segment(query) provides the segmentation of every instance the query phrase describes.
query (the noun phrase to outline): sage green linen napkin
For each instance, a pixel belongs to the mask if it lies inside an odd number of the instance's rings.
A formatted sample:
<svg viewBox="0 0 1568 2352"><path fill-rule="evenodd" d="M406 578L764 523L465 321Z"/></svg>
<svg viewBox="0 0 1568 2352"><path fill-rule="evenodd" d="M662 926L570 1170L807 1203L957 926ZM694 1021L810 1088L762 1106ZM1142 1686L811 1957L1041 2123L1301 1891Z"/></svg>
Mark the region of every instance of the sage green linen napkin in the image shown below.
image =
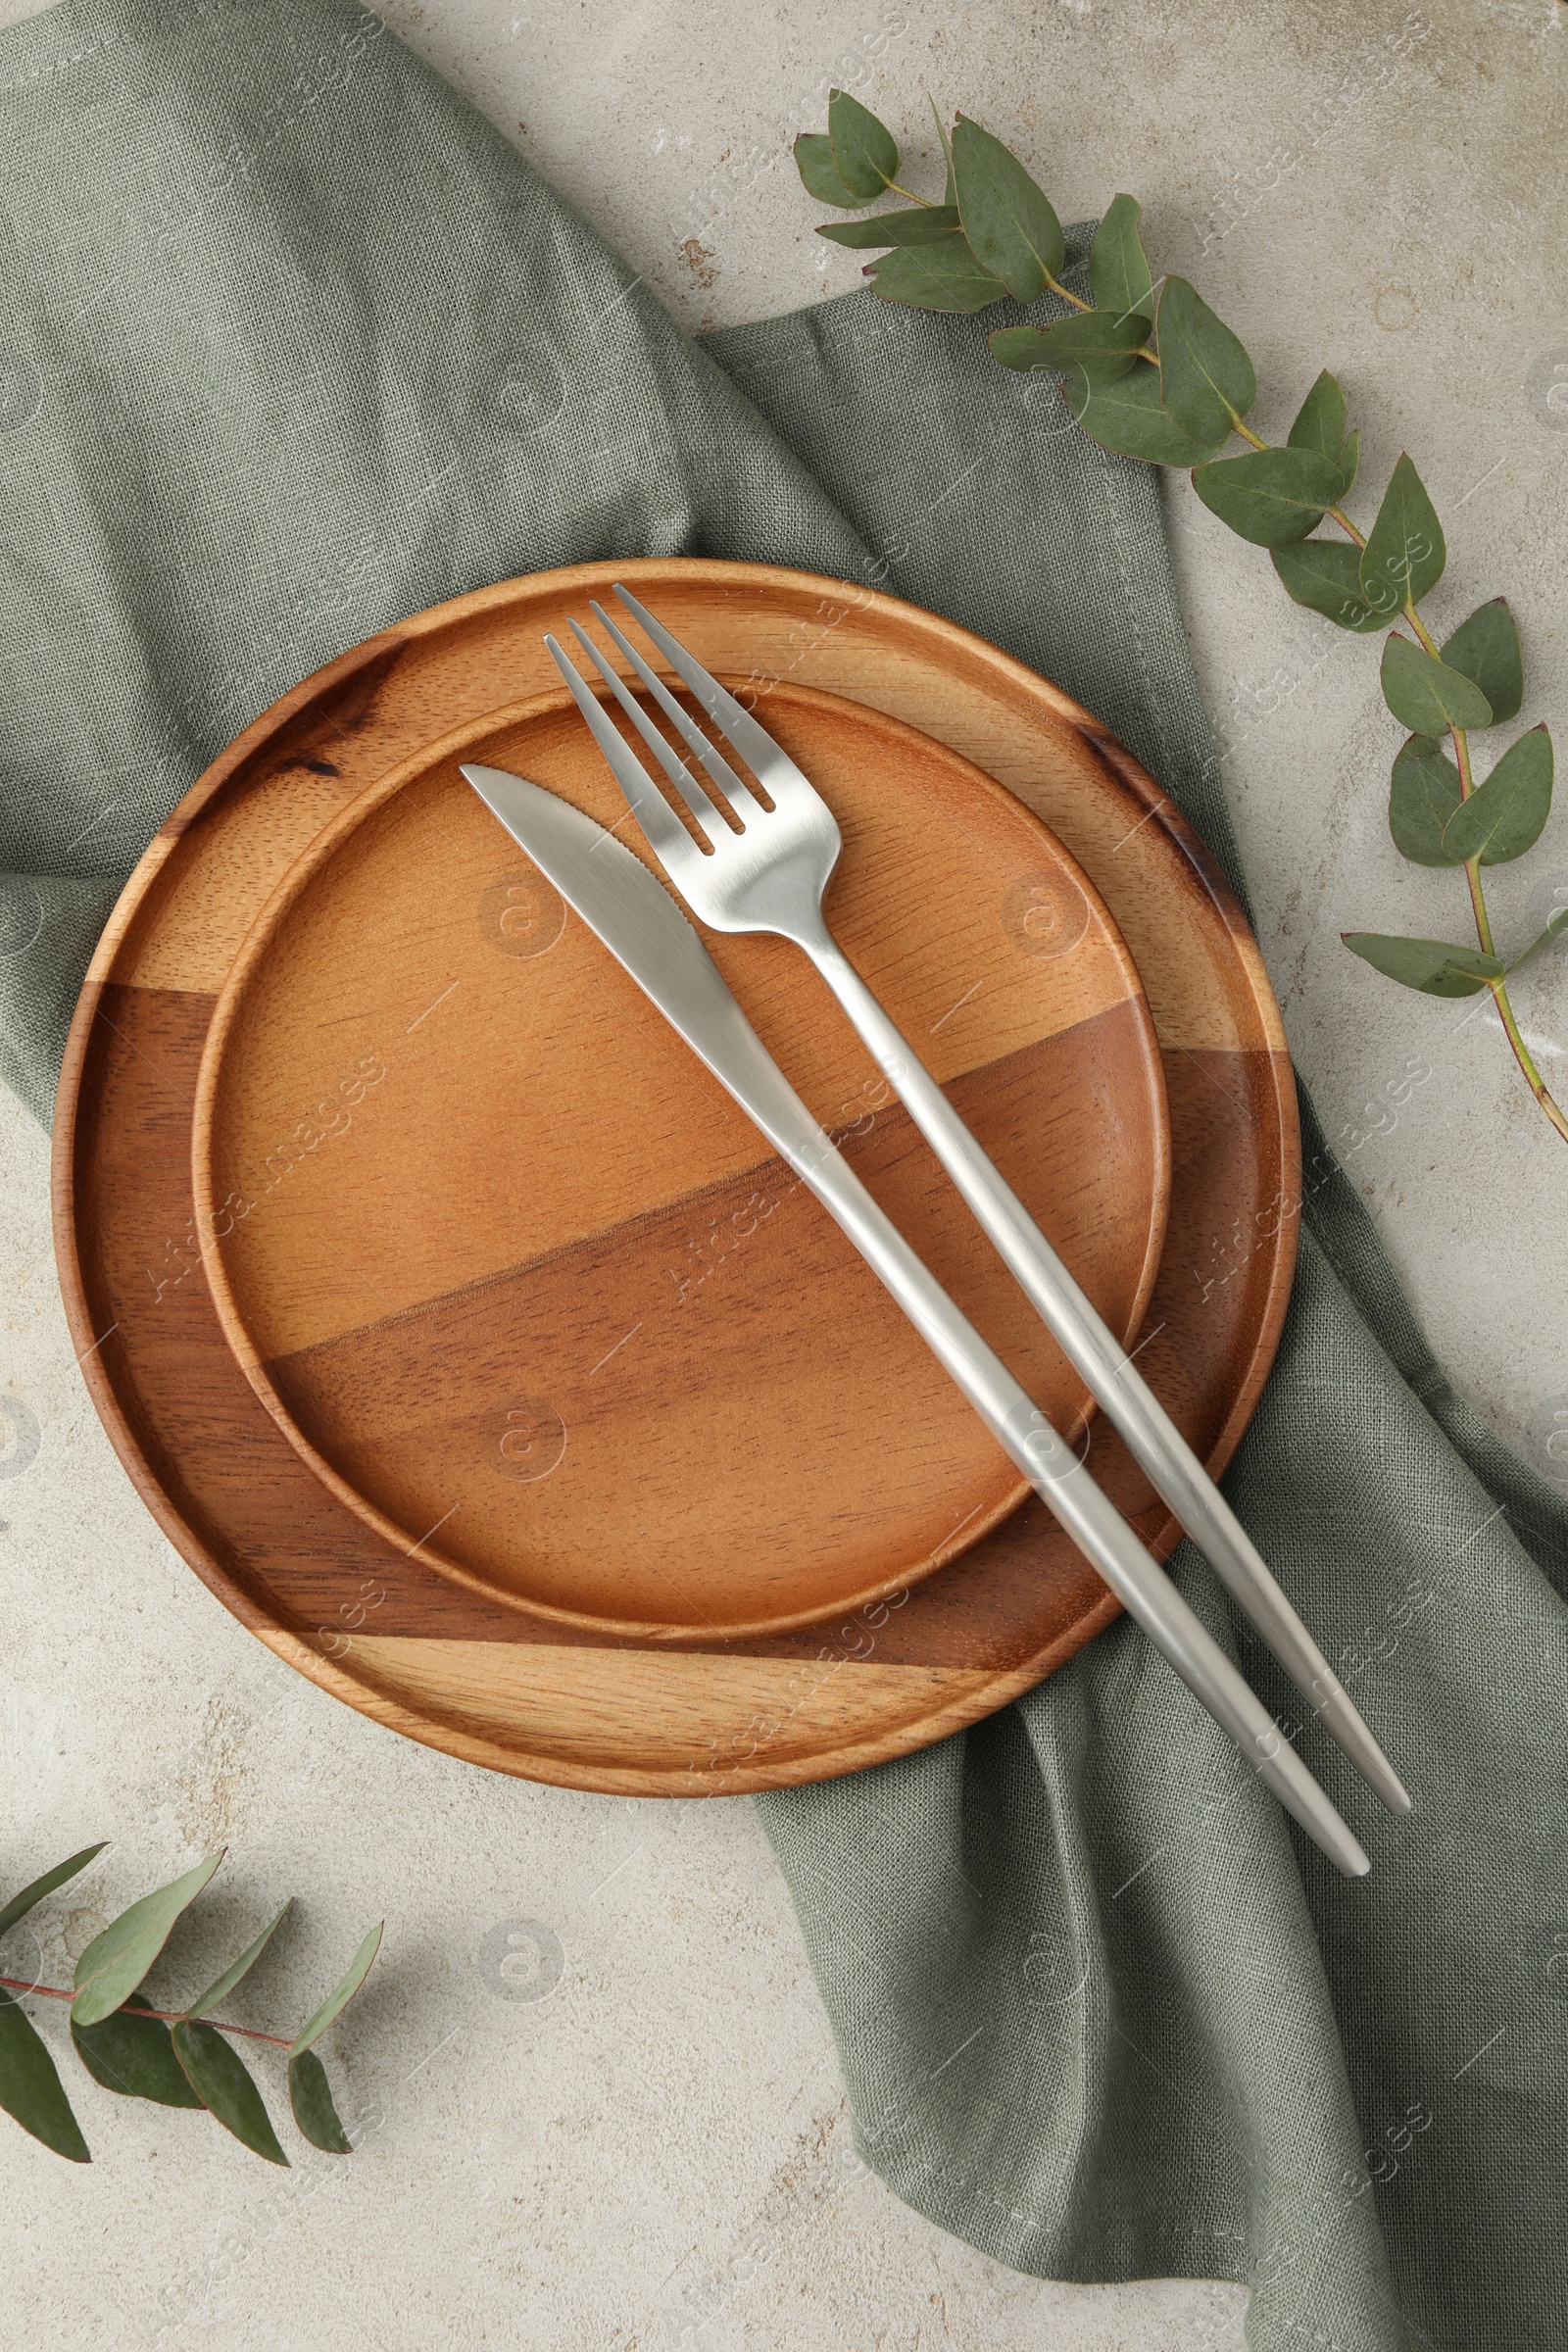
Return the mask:
<svg viewBox="0 0 1568 2352"><path fill-rule="evenodd" d="M982 324L901 313L862 295L694 344L498 135L370 18L333 0L71 0L0 37L0 1049L9 1080L43 1118L90 943L148 834L216 751L283 688L363 636L463 589L571 559L679 551L776 561L889 585L982 631L1078 694L1137 751L1230 860L1232 840L1166 562L1154 476L1058 429L1059 412L987 361ZM1331 1656L1360 1660L1351 1687L1417 1797L1409 1823L1383 1822L1312 1729L1300 1744L1373 1851L1371 1879L1349 1887L1306 1850L1144 1640L1120 1624L1022 1703L918 1757L762 1803L838 2040L861 2149L897 2191L943 2226L1026 2272L1087 2279L1175 2273L1250 2281L1250 2335L1261 2352L1489 2346L1558 2352L1567 2316L1561 2216L1568 1874L1562 1859L1565 1510L1456 1401L1410 1321L1359 1203L1312 1132L1300 1275L1277 1369L1229 1485L1241 1513ZM1231 1639L1207 1570L1185 1551L1175 1570L1198 1607ZM1251 1678L1289 1715L1291 1694L1244 1639Z"/></svg>

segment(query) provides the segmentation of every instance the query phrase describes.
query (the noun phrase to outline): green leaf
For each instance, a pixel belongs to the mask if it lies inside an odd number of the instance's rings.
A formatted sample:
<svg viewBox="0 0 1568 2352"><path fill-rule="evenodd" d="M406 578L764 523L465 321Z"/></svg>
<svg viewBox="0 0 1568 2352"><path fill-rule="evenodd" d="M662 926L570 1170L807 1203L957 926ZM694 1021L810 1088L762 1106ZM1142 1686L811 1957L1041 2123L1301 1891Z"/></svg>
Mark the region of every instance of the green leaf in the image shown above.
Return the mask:
<svg viewBox="0 0 1568 2352"><path fill-rule="evenodd" d="M900 151L887 127L848 92L836 89L829 93L829 137L838 176L858 203L875 200L897 176Z"/></svg>
<svg viewBox="0 0 1568 2352"><path fill-rule="evenodd" d="M224 2000L262 1954L291 1906L292 1897L286 1900L270 1924L254 1941L185 2013L191 2018L199 2019L208 2015Z"/></svg>
<svg viewBox="0 0 1568 2352"><path fill-rule="evenodd" d="M277 2139L259 2090L240 2057L222 2034L209 2023L183 2018L173 2026L172 2037L175 2054L191 2084L205 2106L246 2146L270 2161L287 2168L289 2161Z"/></svg>
<svg viewBox="0 0 1568 2352"><path fill-rule="evenodd" d="M859 250L928 243L960 233L956 208L916 206L856 220L818 224L816 234L845 247Z"/></svg>
<svg viewBox="0 0 1568 2352"><path fill-rule="evenodd" d="M1193 442L1173 421L1160 400L1160 369L1140 360L1129 374L1109 386L1093 387L1079 371L1067 377L1063 391L1068 408L1083 429L1103 448L1152 463L1192 468L1214 455L1214 445Z"/></svg>
<svg viewBox="0 0 1568 2352"><path fill-rule="evenodd" d="M1161 288L1156 314L1162 398L1167 411L1183 434L1217 451L1254 404L1257 389L1252 366L1243 345L1183 277L1167 276Z"/></svg>
<svg viewBox="0 0 1568 2352"><path fill-rule="evenodd" d="M1091 386L1114 382L1133 369L1136 351L1150 332L1148 320L1139 314L1112 315L1102 312L1091 312L1061 319L1043 329L1026 325L994 330L988 339L993 357L1001 364L1013 369L1053 368L1059 374L1078 372Z"/></svg>
<svg viewBox="0 0 1568 2352"><path fill-rule="evenodd" d="M1313 383L1290 430L1287 443L1291 448L1311 450L1338 463L1345 440L1347 427L1347 408L1344 393L1336 378L1324 369Z"/></svg>
<svg viewBox="0 0 1568 2352"><path fill-rule="evenodd" d="M1463 799L1458 770L1433 738L1416 734L1407 740L1393 763L1389 816L1391 834L1399 852L1409 860L1430 867L1450 867L1463 861L1444 847L1444 827Z"/></svg>
<svg viewBox="0 0 1568 2352"><path fill-rule="evenodd" d="M76 1990L72 2009L73 2019L81 2026L96 2024L121 2006L137 1988L155 1961L178 1917L208 1884L223 1858L221 1852L203 1861L176 1881L134 1903L87 1945L76 1964L74 1979Z"/></svg>
<svg viewBox="0 0 1568 2352"><path fill-rule="evenodd" d="M1359 432L1351 431L1347 437L1340 456L1341 475L1341 500L1347 495L1353 485L1357 475L1359 455Z"/></svg>
<svg viewBox="0 0 1568 2352"><path fill-rule="evenodd" d="M1532 847L1544 827L1551 806L1554 761L1551 740L1544 723L1524 734L1505 752L1487 778L1450 816L1444 832L1444 846L1461 862L1477 857L1484 866L1512 861Z"/></svg>
<svg viewBox="0 0 1568 2352"><path fill-rule="evenodd" d="M1478 994L1489 979L1503 977L1505 968L1498 958L1476 949L1427 939L1357 933L1341 935L1345 945L1382 973L1407 987L1442 998L1460 998Z"/></svg>
<svg viewBox="0 0 1568 2352"><path fill-rule="evenodd" d="M795 139L793 151L799 173L808 192L815 201L832 205L842 210L856 210L882 192L880 185L871 196L858 197L843 182L834 160L832 144L828 135L802 133Z"/></svg>
<svg viewBox="0 0 1568 2352"><path fill-rule="evenodd" d="M1359 576L1365 601L1389 615L1406 604L1418 604L1442 576L1446 564L1446 546L1441 523L1409 456L1400 454L1359 562Z"/></svg>
<svg viewBox="0 0 1568 2352"><path fill-rule="evenodd" d="M938 242L896 249L865 269L874 292L884 300L929 310L971 314L1006 297L1006 286L977 265L964 238L958 234Z"/></svg>
<svg viewBox="0 0 1568 2352"><path fill-rule="evenodd" d="M288 2051L290 2061L309 2050L339 2015L361 1986L376 1955L384 1931L384 1920L366 1934L345 1976L303 2029Z"/></svg>
<svg viewBox="0 0 1568 2352"><path fill-rule="evenodd" d="M34 2137L59 2154L78 2163L90 2162L90 2155L51 2056L26 2015L10 1993L0 1990L0 2105Z"/></svg>
<svg viewBox="0 0 1568 2352"><path fill-rule="evenodd" d="M1524 951L1510 961L1507 968L1511 972L1530 960L1546 947L1568 932L1568 906L1555 911L1544 929Z"/></svg>
<svg viewBox="0 0 1568 2352"><path fill-rule="evenodd" d="M943 207L957 210L956 180L954 164L952 141L934 99L927 92L928 100L936 125L946 165L946 178Z"/></svg>
<svg viewBox="0 0 1568 2352"><path fill-rule="evenodd" d="M1458 670L1479 687L1491 706L1493 723L1504 722L1517 714L1523 700L1522 654L1516 625L1506 601L1499 597L1478 609L1442 647L1446 665Z"/></svg>
<svg viewBox="0 0 1568 2352"><path fill-rule="evenodd" d="M1386 627L1386 616L1367 606L1359 587L1358 552L1352 545L1327 540L1308 540L1277 549L1273 556L1274 566L1289 594L1296 602L1326 616L1346 629L1363 634Z"/></svg>
<svg viewBox="0 0 1568 2352"><path fill-rule="evenodd" d="M291 2104L297 2126L305 2137L314 2145L329 2153L350 2153L353 2149L338 2118L324 2068L314 2050L305 2050L290 2061L288 2070Z"/></svg>
<svg viewBox="0 0 1568 2352"><path fill-rule="evenodd" d="M962 228L977 261L1002 280L1007 292L1020 302L1033 302L1065 267L1065 241L1058 218L1046 196L1016 158L996 138L967 118L958 117L953 136L953 156Z"/></svg>
<svg viewBox="0 0 1568 2352"><path fill-rule="evenodd" d="M59 1864L24 1887L0 1908L0 1937L10 1931L38 1901L76 1875L105 1848L104 1840Z"/></svg>
<svg viewBox="0 0 1568 2352"><path fill-rule="evenodd" d="M1253 544L1274 547L1304 539L1340 494L1339 461L1305 447L1266 449L1201 466L1193 472L1194 486L1203 503L1237 533Z"/></svg>
<svg viewBox="0 0 1568 2352"><path fill-rule="evenodd" d="M1310 450L1333 461L1339 470L1341 499L1353 484L1358 465L1358 435L1347 435L1347 413L1344 393L1334 375L1324 369L1312 385L1288 436L1289 448Z"/></svg>
<svg viewBox="0 0 1568 2352"><path fill-rule="evenodd" d="M172 2107L200 2109L203 2104L174 2056L169 2027L164 2021L122 2007L96 2025L82 2029L73 2019L71 2036L79 2058L98 2083L120 2095L141 2098Z"/></svg>
<svg viewBox="0 0 1568 2352"><path fill-rule="evenodd" d="M1136 313L1152 319L1154 308L1152 273L1139 237L1141 205L1128 194L1117 194L1100 222L1092 244L1089 265L1091 289L1097 309L1117 318Z"/></svg>
<svg viewBox="0 0 1568 2352"><path fill-rule="evenodd" d="M1396 631L1389 636L1382 659L1381 681L1385 702L1397 719L1414 733L1438 737L1451 728L1485 727L1491 723L1491 708L1481 690L1459 671L1452 669Z"/></svg>

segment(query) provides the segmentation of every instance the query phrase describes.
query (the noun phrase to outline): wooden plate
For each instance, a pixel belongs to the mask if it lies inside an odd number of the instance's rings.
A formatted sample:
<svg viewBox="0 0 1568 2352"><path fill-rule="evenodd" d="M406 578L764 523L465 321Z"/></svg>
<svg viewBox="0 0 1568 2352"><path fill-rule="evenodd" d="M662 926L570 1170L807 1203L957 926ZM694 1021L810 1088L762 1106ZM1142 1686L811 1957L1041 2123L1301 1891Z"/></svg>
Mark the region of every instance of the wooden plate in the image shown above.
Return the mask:
<svg viewBox="0 0 1568 2352"><path fill-rule="evenodd" d="M1276 1007L1251 936L1206 853L1148 775L1068 697L1004 655L934 615L864 590L773 567L657 559L586 565L499 585L416 617L333 662L257 720L181 802L137 867L95 956L68 1046L54 1133L57 1246L67 1307L94 1403L151 1510L199 1576L277 1655L386 1725L481 1764L565 1785L648 1794L728 1793L825 1777L917 1748L1003 1705L1061 1663L1115 1615L1114 1600L1033 1501L937 1575L818 1628L674 1647L550 1624L457 1584L380 1538L313 1475L257 1396L229 1350L207 1290L190 1194L196 1074L216 1003L249 930L285 872L357 793L447 732L555 684L538 639L619 575L649 599L711 669L749 678L763 707L776 681L815 686L894 715L970 759L1046 819L1100 891L1138 962L1161 1046L1172 1138L1170 1222L1138 1361L1214 1471L1229 1461L1267 1376L1288 1298L1300 1196L1294 1086ZM1094 1471L1157 1550L1176 1534L1102 1419L1090 1433Z"/></svg>
<svg viewBox="0 0 1568 2352"><path fill-rule="evenodd" d="M564 691L462 729L372 786L311 844L252 930L218 1003L197 1085L193 1187L208 1282L234 1353L282 1430L335 1494L387 1541L487 1595L586 1632L683 1642L778 1632L867 1605L934 1572L1005 1517L1029 1491L852 1246L466 784L460 759L525 773L644 849L598 749ZM1101 900L1038 817L956 754L879 712L808 689L781 686L768 700L768 725L827 797L845 837L827 906L837 935L1123 1339L1134 1337L1156 1273L1168 1200L1168 1136L1158 1049L1136 969ZM713 951L766 1045L940 1279L1056 1424L1080 1436L1092 1402L803 956L776 939L714 937Z"/></svg>

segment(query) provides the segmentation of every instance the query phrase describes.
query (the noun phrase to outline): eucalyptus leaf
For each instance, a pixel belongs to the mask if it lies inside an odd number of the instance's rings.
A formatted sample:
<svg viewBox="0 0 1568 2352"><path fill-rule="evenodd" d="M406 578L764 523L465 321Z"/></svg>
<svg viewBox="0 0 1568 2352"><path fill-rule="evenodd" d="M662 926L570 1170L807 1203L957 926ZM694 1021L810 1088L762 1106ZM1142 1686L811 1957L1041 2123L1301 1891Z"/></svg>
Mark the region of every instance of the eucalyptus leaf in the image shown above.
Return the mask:
<svg viewBox="0 0 1568 2352"><path fill-rule="evenodd" d="M1347 437L1340 454L1341 481L1341 500L1347 495L1353 486L1358 472L1359 453L1359 432L1351 430Z"/></svg>
<svg viewBox="0 0 1568 2352"><path fill-rule="evenodd" d="M1343 390L1331 372L1325 369L1318 376L1311 387L1290 430L1287 443L1292 449L1310 449L1338 464L1347 433L1347 406Z"/></svg>
<svg viewBox="0 0 1568 2352"><path fill-rule="evenodd" d="M1444 828L1463 798L1458 770L1433 738L1416 734L1407 740L1392 765L1389 817L1391 834L1401 855L1411 861L1430 867L1450 867L1464 862L1445 848Z"/></svg>
<svg viewBox="0 0 1568 2352"><path fill-rule="evenodd" d="M1112 315L1097 311L1061 318L1044 329L1026 325L994 330L988 338L992 355L1000 364L1015 369L1050 368L1062 375L1076 370L1093 386L1114 382L1134 368L1136 352L1150 331L1148 320L1139 314Z"/></svg>
<svg viewBox="0 0 1568 2352"><path fill-rule="evenodd" d="M73 2020L82 2026L94 2025L117 2009L135 1991L155 1961L178 1917L210 1882L222 1860L222 1852L205 1859L171 1885L140 1899L88 1943L77 1962L74 1975L76 1990L72 2009Z"/></svg>
<svg viewBox="0 0 1568 2352"><path fill-rule="evenodd" d="M1167 276L1161 287L1157 309L1157 341L1163 405L1185 436L1217 451L1255 403L1256 383L1252 366L1243 345L1184 278Z"/></svg>
<svg viewBox="0 0 1568 2352"><path fill-rule="evenodd" d="M934 99L927 93L930 107L936 125L946 165L946 177L943 207L956 210L957 202L956 174L954 165L952 140Z"/></svg>
<svg viewBox="0 0 1568 2352"><path fill-rule="evenodd" d="M1340 626L1358 634L1381 630L1387 625L1385 616L1367 605L1359 589L1358 551L1348 543L1310 539L1277 549L1273 556L1274 567L1291 597L1299 604L1323 614Z"/></svg>
<svg viewBox="0 0 1568 2352"><path fill-rule="evenodd" d="M1478 858L1483 866L1509 862L1526 853L1541 835L1550 811L1553 777L1553 749L1544 724L1528 731L1506 751L1486 779L1450 816L1444 832L1444 844L1460 861Z"/></svg>
<svg viewBox="0 0 1568 2352"><path fill-rule="evenodd" d="M256 2153L285 2168L290 2163L276 2136L259 2090L233 2045L213 2025L192 2019L181 2019L173 2026L172 2039L176 2057L200 2099L228 2131Z"/></svg>
<svg viewBox="0 0 1568 2352"><path fill-rule="evenodd" d="M1449 729L1485 728L1492 722L1491 707L1479 688L1459 671L1452 669L1398 633L1391 633L1385 647L1381 668L1382 693L1391 711L1413 733L1439 737Z"/></svg>
<svg viewBox="0 0 1568 2352"><path fill-rule="evenodd" d="M1445 998L1461 998L1475 995L1492 979L1502 978L1505 968L1498 958L1480 950L1427 939L1362 933L1341 934L1344 944L1384 975L1419 992Z"/></svg>
<svg viewBox="0 0 1568 2352"><path fill-rule="evenodd" d="M831 139L823 133L802 133L795 139L793 153L803 184L815 201L832 205L841 210L856 210L882 192L881 186L870 196L858 197L844 184L835 163Z"/></svg>
<svg viewBox="0 0 1568 2352"><path fill-rule="evenodd" d="M1006 287L977 264L964 237L957 235L937 242L895 249L865 270L874 291L883 300L933 311L971 314L1006 297Z"/></svg>
<svg viewBox="0 0 1568 2352"><path fill-rule="evenodd" d="M57 1865L18 1892L0 1910L0 1937L4 1935L33 1908L38 1901L76 1875L105 1848L105 1841L100 1841Z"/></svg>
<svg viewBox="0 0 1568 2352"><path fill-rule="evenodd" d="M1102 217L1092 243L1089 265L1091 289L1097 309L1118 318L1137 312L1152 319L1154 308L1152 272L1140 240L1141 206L1132 196L1118 193Z"/></svg>
<svg viewBox="0 0 1568 2352"><path fill-rule="evenodd" d="M957 210L951 207L917 206L847 221L818 224L816 234L830 241L855 250L900 247L938 241L947 236L960 234Z"/></svg>
<svg viewBox="0 0 1568 2352"><path fill-rule="evenodd" d="M1336 502L1340 493L1339 459L1305 447L1271 448L1200 466L1193 472L1194 487L1206 506L1243 538L1271 548L1302 539L1315 527L1326 508Z"/></svg>
<svg viewBox="0 0 1568 2352"><path fill-rule="evenodd" d="M1093 387L1079 371L1068 375L1063 393L1069 410L1084 430L1102 447L1146 462L1192 468L1215 454L1215 445L1194 442L1173 422L1160 398L1160 370L1146 361L1138 361L1129 374L1109 386Z"/></svg>
<svg viewBox="0 0 1568 2352"><path fill-rule="evenodd" d="M297 2036L288 2053L290 2062L312 2047L342 2011L361 1986L376 1955L384 1931L384 1922L379 1922L365 1936L346 1974Z"/></svg>
<svg viewBox="0 0 1568 2352"><path fill-rule="evenodd" d="M1517 628L1506 601L1501 596L1479 608L1447 640L1441 651L1445 663L1468 676L1482 691L1491 706L1494 724L1515 717L1523 702L1522 653Z"/></svg>
<svg viewBox="0 0 1568 2352"><path fill-rule="evenodd" d="M325 2071L315 2051L307 2049L290 2061L288 2071L291 2105L297 2126L309 2142L327 2153L341 2154L353 2151L337 2114Z"/></svg>
<svg viewBox="0 0 1568 2352"><path fill-rule="evenodd" d="M90 2162L90 2154L60 2080L52 2057L23 2009L10 1993L0 1989L0 2105L33 2137L59 2154L78 2163Z"/></svg>
<svg viewBox="0 0 1568 2352"><path fill-rule="evenodd" d="M72 2021L71 2034L77 2055L98 2083L120 2095L139 2098L175 2108L198 2109L204 2106L174 2056L169 2026L162 2020L122 2007L96 2025L83 2028Z"/></svg>
<svg viewBox="0 0 1568 2352"><path fill-rule="evenodd" d="M888 127L849 93L835 88L830 94L828 133L838 176L858 203L874 200L895 180L899 166L899 150Z"/></svg>
<svg viewBox="0 0 1568 2352"><path fill-rule="evenodd" d="M292 1898L288 1898L265 1930L186 2012L191 2019L199 2019L208 2015L223 2001L261 1956L291 1906Z"/></svg>
<svg viewBox="0 0 1568 2352"><path fill-rule="evenodd" d="M1339 472L1339 498L1343 498L1353 484L1358 467L1359 445L1357 433L1347 433L1347 412L1344 393L1336 378L1324 369L1312 385L1288 436L1289 448L1310 450L1333 461Z"/></svg>
<svg viewBox="0 0 1568 2352"><path fill-rule="evenodd" d="M1390 615L1403 606L1418 604L1441 577L1446 564L1446 546L1440 519L1410 459L1402 453L1396 464L1359 562L1360 585L1368 603Z"/></svg>
<svg viewBox="0 0 1568 2352"><path fill-rule="evenodd" d="M1545 926L1523 952L1509 962L1508 970L1513 972L1529 961L1545 948L1568 933L1568 906L1555 911Z"/></svg>
<svg viewBox="0 0 1568 2352"><path fill-rule="evenodd" d="M977 262L1003 281L1007 292L1020 302L1032 302L1060 275L1065 264L1065 239L1054 209L1026 170L1003 143L967 118L959 116L953 134L953 155L958 204L964 232Z"/></svg>

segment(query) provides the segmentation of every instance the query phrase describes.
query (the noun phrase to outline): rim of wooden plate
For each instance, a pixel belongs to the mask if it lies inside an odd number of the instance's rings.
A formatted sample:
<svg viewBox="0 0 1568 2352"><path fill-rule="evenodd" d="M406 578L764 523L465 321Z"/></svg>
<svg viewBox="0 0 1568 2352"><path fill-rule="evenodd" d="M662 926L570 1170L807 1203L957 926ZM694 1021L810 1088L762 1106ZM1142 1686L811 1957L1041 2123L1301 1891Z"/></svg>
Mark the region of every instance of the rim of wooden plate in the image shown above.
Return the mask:
<svg viewBox="0 0 1568 2352"><path fill-rule="evenodd" d="M576 707L564 686L478 715L428 744L366 786L323 826L270 893L233 959L214 1009L199 1068L192 1111L192 1176L198 1234L215 1229L214 1125L225 1053L259 968L294 906L347 842L404 791L496 736L537 718L566 714ZM1139 969L1101 892L1044 820L962 755L943 745L944 756L968 772L975 792L1020 813L1061 862L1103 928L1105 945L1126 985L1126 1000L1140 1019L1157 1093L1150 1229L1123 1346L1140 1330L1156 1280L1168 1223L1172 1157L1158 1042ZM290 1410L253 1338L220 1249L203 1254L209 1294L230 1351L286 1439L320 1483L387 1544L406 1550L410 1534L379 1509L313 1444ZM1031 1484L1019 1473L1008 1492L971 1516L960 1534L905 1567L822 1607L723 1626L726 1639L761 1638L800 1630L865 1607L928 1579L990 1534L1028 1498ZM605 1618L509 1592L424 1539L419 1553L439 1574L529 1618L608 1637L701 1643L709 1629ZM807 686L785 686L782 693L805 703L844 704L846 699ZM904 722L878 711L875 720L894 737L917 734ZM1085 1426L1099 1413L1098 1400L1087 1394L1076 1407ZM720 677L732 689L743 680Z"/></svg>
<svg viewBox="0 0 1568 2352"><path fill-rule="evenodd" d="M1284 1070L1272 1092L1285 1170L1296 1175L1269 1242L1267 1286L1248 1364L1205 1465L1216 1478L1232 1458L1272 1370L1294 1280L1299 1206L1299 1123L1283 1023L1255 940L1215 858L1168 795L1093 713L1042 674L954 621L876 589L781 565L673 557L596 561L514 577L428 608L343 651L268 707L223 750L175 805L128 878L92 957L66 1044L53 1129L51 1191L62 1300L93 1405L145 1506L184 1560L237 1620L323 1691L402 1736L492 1770L563 1787L629 1794L737 1794L832 1778L931 1745L1008 1704L1056 1671L1122 1612L1109 1591L1040 1650L911 1721L846 1738L801 1764L739 1766L706 1788L687 1769L580 1766L423 1713L363 1673L354 1674L265 1612L182 1515L157 1476L100 1354L106 1334L94 1332L82 1246L74 1215L74 1163L82 1083L98 1003L182 837L255 754L308 710L412 642L536 598L584 596L614 578L653 585L675 576L724 592L747 586L886 616L910 640L927 640L933 664L993 677L1002 700L1021 698L1049 715L1108 783L1130 794L1191 872L1231 940L1259 1022L1259 1048ZM1167 1518L1150 1544L1158 1556L1172 1548L1180 1530Z"/></svg>

